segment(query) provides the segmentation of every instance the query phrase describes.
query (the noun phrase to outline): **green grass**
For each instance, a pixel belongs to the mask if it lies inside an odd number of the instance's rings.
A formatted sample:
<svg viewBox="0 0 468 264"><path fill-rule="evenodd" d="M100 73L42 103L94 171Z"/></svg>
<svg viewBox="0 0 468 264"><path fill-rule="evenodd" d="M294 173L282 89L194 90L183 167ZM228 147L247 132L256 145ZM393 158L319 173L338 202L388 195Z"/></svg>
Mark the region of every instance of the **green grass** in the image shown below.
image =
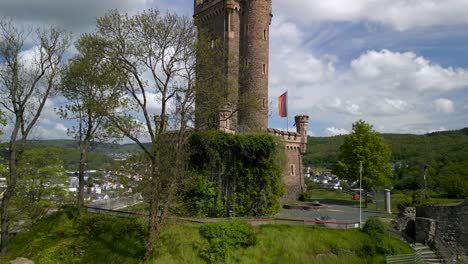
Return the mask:
<svg viewBox="0 0 468 264"><path fill-rule="evenodd" d="M38 263L142 263L166 264L185 263L206 263L200 256L196 245L207 243L199 234L199 225L184 223L170 223L162 231L156 245L153 257L146 261L142 260L145 236L143 219L127 219L98 215L86 215L80 216L76 214L59 212L44 220L30 231L18 235L11 240L10 254L0 259L0 263L6 263L19 256L31 259ZM254 247L234 249L228 256L225 263L380 263L384 263L384 255L379 254L369 255L369 249L373 243L369 236L357 230L337 230L313 227L278 225L266 225L254 228L258 241ZM383 240L385 245L391 248L395 254L409 254L413 251L405 244L398 240L386 235Z"/></svg>
<svg viewBox="0 0 468 264"><path fill-rule="evenodd" d="M413 203L413 197L416 197L417 201L416 200L417 204L424 205L437 205L457 203L463 201L463 199L454 199L441 197L441 195L436 193L429 193L430 198L427 200L420 200L420 192L407 190L409 191L393 191L391 194L391 206L393 212L398 212L398 205L402 203ZM350 205L359 206L359 201L352 200L352 195L347 192L339 190L325 189L313 189L306 192L307 193L308 200L312 200L316 199L320 200L324 200L324 203L328 202L346 205ZM376 198L378 204L379 210L384 210L384 199L383 195L378 195ZM370 203L368 206L369 209L374 209L377 205L374 203Z"/></svg>
<svg viewBox="0 0 468 264"><path fill-rule="evenodd" d="M147 214L149 209L149 203L145 202L141 202L134 205L121 209L121 211L130 212L136 213Z"/></svg>
<svg viewBox="0 0 468 264"><path fill-rule="evenodd" d="M414 206L415 204L420 205L438 205L458 203L463 201L463 199L459 199L445 198L440 196L442 195L435 193L429 193L429 200L422 200L421 198L420 191L415 191L408 190L404 191L396 191L392 192L391 200L392 210L394 212L399 212L399 204L405 204L409 206Z"/></svg>
<svg viewBox="0 0 468 264"><path fill-rule="evenodd" d="M307 200L315 200L313 199L321 200L325 200L330 203L335 203L345 205L359 205L359 201L356 201L352 199L352 194L341 190L325 189L313 189L308 191L307 192Z"/></svg>

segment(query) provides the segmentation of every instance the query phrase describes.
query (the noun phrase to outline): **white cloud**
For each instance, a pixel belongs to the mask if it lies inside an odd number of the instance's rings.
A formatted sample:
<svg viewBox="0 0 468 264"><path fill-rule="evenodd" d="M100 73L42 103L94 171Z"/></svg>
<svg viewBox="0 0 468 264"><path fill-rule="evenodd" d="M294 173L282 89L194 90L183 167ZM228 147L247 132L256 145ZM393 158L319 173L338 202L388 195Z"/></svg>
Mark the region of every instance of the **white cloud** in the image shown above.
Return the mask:
<svg viewBox="0 0 468 264"><path fill-rule="evenodd" d="M326 136L330 136L345 135L350 133L349 131L343 128L329 127L325 129L324 133Z"/></svg>
<svg viewBox="0 0 468 264"><path fill-rule="evenodd" d="M444 127L438 127L440 128L428 131L428 133L438 132L442 131L446 131L448 130Z"/></svg>
<svg viewBox="0 0 468 264"><path fill-rule="evenodd" d="M468 23L468 1L464 0L426 0L422 1L418 0L355 0L351 1L347 0L291 0L289 1L276 1L277 10L280 10L292 18L293 20L305 22L336 21L347 21L351 22L364 21L368 21L383 24L400 31L403 31L419 27L426 27L434 25L451 25L455 24Z"/></svg>
<svg viewBox="0 0 468 264"><path fill-rule="evenodd" d="M282 26L282 23L292 24L281 20L274 21L272 27L270 81L270 95L278 95L289 89L289 109L292 114L308 114L315 117L311 122L318 122L328 127L348 127L357 119L363 119L378 127L382 127L382 132L415 133L426 133L437 125L455 129L458 123L452 119L444 118L434 114L434 99L445 97L450 98L453 93L460 93L463 97L468 87L468 69L442 66L412 51L402 52L387 50L370 50L356 56L347 63L334 56L327 55L317 56L318 53L306 46L309 37L304 30L294 25ZM450 105L439 106L439 112L449 112L455 110L452 102L452 109ZM289 33L273 34L277 28L287 28ZM321 134L324 128L316 129L316 133ZM290 38L285 35L295 36Z"/></svg>
<svg viewBox="0 0 468 264"><path fill-rule="evenodd" d="M406 52L402 53L385 50L379 51L369 51L351 62L352 77L360 81L371 83L377 89L406 91L409 89L419 91L448 91L463 88L468 85L468 71L464 69L443 68L442 66L432 63L427 59L417 55L413 52Z"/></svg>
<svg viewBox="0 0 468 264"><path fill-rule="evenodd" d="M454 104L451 100L444 98L439 98L433 101L434 105L437 112L444 113L450 113L454 112Z"/></svg>
<svg viewBox="0 0 468 264"><path fill-rule="evenodd" d="M322 101L317 104L318 108L322 110L327 110L334 111L338 113L340 113L352 115L361 115L360 109L359 105L348 100L344 101L340 98L336 97L325 97Z"/></svg>

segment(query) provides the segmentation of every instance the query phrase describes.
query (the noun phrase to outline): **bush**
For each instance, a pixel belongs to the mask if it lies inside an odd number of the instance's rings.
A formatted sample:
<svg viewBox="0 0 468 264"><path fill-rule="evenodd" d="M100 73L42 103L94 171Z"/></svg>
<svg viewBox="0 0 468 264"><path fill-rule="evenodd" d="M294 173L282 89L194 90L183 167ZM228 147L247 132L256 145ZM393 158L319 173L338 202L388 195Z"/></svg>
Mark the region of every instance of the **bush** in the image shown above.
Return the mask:
<svg viewBox="0 0 468 264"><path fill-rule="evenodd" d="M397 202L397 207L399 211L403 211L405 208L410 207L414 207L414 204L411 198L407 197L406 197L402 200Z"/></svg>
<svg viewBox="0 0 468 264"><path fill-rule="evenodd" d="M201 236L208 240L208 244L198 244L194 246L199 248L201 257L210 263L216 263L223 262L232 250L241 247L246 248L256 243L256 237L253 229L247 222L233 221L229 222L220 222L213 224L202 225L199 230Z"/></svg>
<svg viewBox="0 0 468 264"><path fill-rule="evenodd" d="M383 236L385 232L385 228L382 222L376 217L370 217L366 222L362 230L364 233L368 234L371 238L375 238L377 239Z"/></svg>
<svg viewBox="0 0 468 264"><path fill-rule="evenodd" d="M304 192L299 195L299 200L302 201L308 201L312 198L312 194L309 190L308 192Z"/></svg>

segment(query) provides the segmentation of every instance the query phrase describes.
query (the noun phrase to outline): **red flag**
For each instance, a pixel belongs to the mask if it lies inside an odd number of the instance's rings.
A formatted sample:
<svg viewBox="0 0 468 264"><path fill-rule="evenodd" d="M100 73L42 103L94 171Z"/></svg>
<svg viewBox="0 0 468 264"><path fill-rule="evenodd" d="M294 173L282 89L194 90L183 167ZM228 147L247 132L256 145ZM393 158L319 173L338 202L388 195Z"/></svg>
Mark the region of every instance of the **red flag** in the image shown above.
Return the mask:
<svg viewBox="0 0 468 264"><path fill-rule="evenodd" d="M278 105L279 113L280 118L281 117L287 117L287 91L277 98L279 99Z"/></svg>
<svg viewBox="0 0 468 264"><path fill-rule="evenodd" d="M176 104L176 110L175 114L177 115L178 114L182 111L182 98L180 97L178 93L175 94Z"/></svg>

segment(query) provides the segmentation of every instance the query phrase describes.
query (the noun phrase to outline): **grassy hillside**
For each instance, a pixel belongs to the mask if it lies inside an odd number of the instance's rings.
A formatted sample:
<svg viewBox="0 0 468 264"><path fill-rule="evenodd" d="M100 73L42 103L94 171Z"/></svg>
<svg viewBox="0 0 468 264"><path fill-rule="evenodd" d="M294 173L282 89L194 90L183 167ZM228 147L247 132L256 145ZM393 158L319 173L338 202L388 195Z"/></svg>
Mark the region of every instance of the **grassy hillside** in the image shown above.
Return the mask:
<svg viewBox="0 0 468 264"><path fill-rule="evenodd" d="M395 165L394 176L394 186L399 189L420 189L423 185L423 169L425 164L430 165L427 173L430 189L437 191L444 191L450 194L455 193L461 193L461 196L468 195L468 193L463 194L463 189L468 189L468 128L454 131L437 132L424 135L382 134L385 141L390 147L392 152L392 161ZM305 156L304 161L306 165L316 168L331 168L336 160L339 148L344 140L344 136L336 136L332 137L309 138L308 145L308 152Z"/></svg>
<svg viewBox="0 0 468 264"><path fill-rule="evenodd" d="M142 261L144 242L144 220L126 219L97 215L86 215L78 216L73 210L66 213L59 212L44 220L30 231L18 235L11 240L11 250L9 255L0 259L1 264L20 256L29 258L38 263L161 263L167 264L174 263L206 263L202 253L201 245L206 245L207 241L199 233L199 225L176 223L166 226L161 234L152 258L146 261ZM230 252L226 259L226 263L363 263L384 263L384 254L378 253L369 235L357 230L334 230L310 227L277 225L266 225L259 227L255 227L254 232L257 238L255 245L245 248L237 248ZM385 251L395 254L408 254L413 251L405 244L398 240L385 235L382 244Z"/></svg>

